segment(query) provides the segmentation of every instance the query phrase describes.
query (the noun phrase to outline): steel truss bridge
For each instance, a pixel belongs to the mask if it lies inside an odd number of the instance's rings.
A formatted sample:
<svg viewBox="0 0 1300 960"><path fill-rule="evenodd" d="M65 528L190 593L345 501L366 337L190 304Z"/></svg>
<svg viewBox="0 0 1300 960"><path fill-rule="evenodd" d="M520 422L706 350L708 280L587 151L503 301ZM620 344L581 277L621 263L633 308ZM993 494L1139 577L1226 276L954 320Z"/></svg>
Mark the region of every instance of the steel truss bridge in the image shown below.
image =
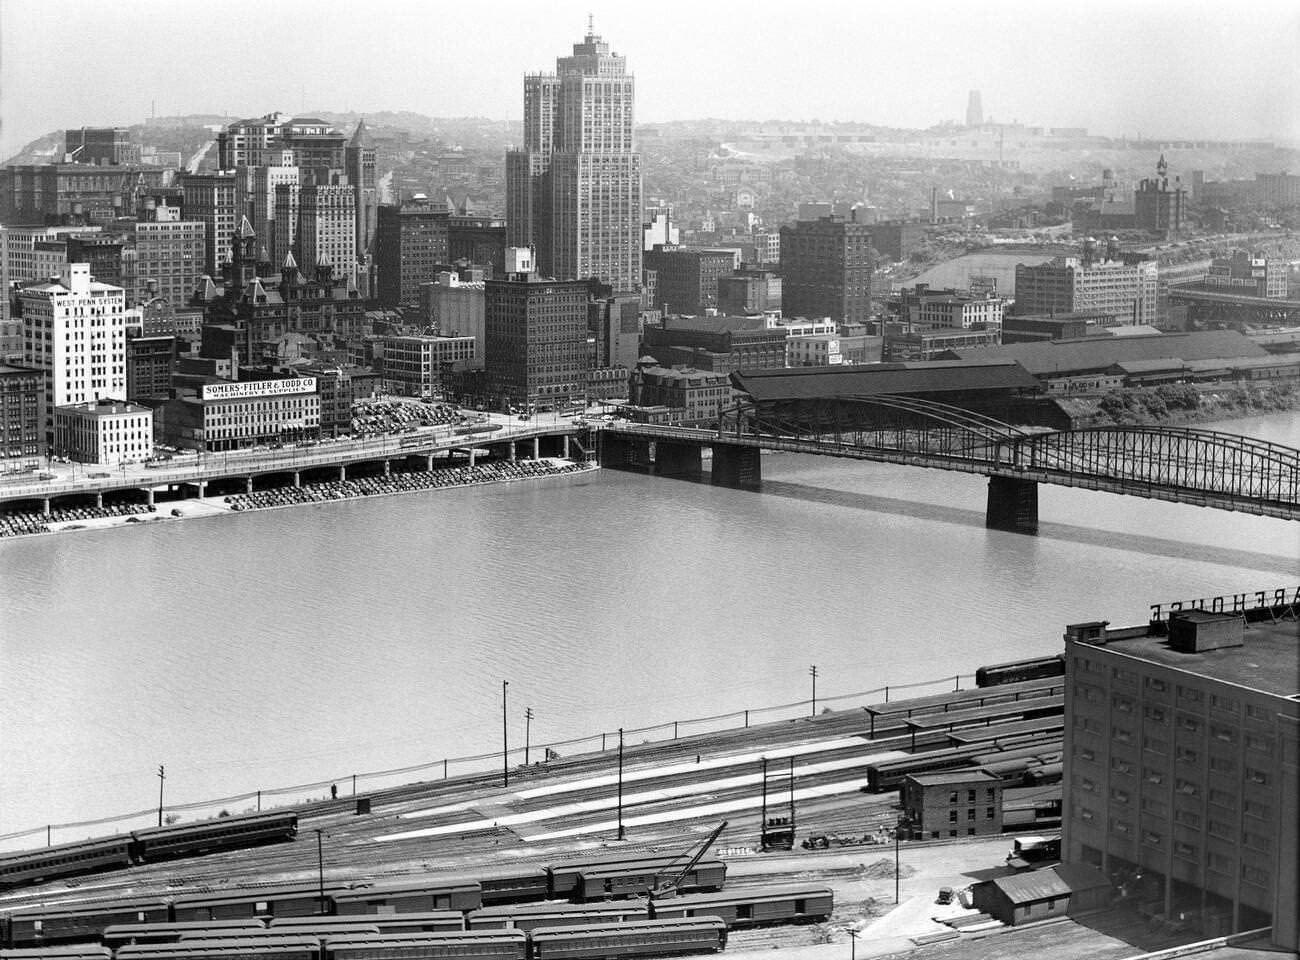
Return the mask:
<svg viewBox="0 0 1300 960"><path fill-rule="evenodd" d="M878 396L869 398L803 399L757 403L746 400L724 412L716 430L615 423L602 430L603 461L612 466L641 464L667 474L689 474L698 470L698 451L706 444L714 450L713 482L745 485L760 482L758 452L765 449L854 458L989 475L988 525L1000 528L1032 532L1037 526L1037 483L1048 483L1295 520L1300 518L1300 449L1214 431L1169 427L1113 426L1061 431L1028 431L964 409L912 397ZM652 464L626 446L634 441L656 444Z"/></svg>

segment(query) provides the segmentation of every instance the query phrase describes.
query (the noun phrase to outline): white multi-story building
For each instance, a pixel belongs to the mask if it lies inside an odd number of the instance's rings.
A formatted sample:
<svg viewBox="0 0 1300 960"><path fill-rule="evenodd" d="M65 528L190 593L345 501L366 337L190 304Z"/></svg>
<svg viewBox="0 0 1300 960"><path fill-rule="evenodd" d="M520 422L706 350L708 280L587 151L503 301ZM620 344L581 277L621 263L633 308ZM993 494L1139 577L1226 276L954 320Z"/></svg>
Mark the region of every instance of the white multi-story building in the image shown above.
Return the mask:
<svg viewBox="0 0 1300 960"><path fill-rule="evenodd" d="M485 349L485 282L481 280L460 280L454 272L440 272L435 282L420 284L422 314L442 337L473 337L476 344L475 358L480 367Z"/></svg>
<svg viewBox="0 0 1300 960"><path fill-rule="evenodd" d="M839 337L833 334L788 335L786 342L787 356L787 366L792 367L839 365L843 363Z"/></svg>
<svg viewBox="0 0 1300 960"><path fill-rule="evenodd" d="M28 286L20 291L23 318L23 365L45 371L46 437L52 440L54 408L103 399L126 400L125 290L91 280L89 263L70 264L60 279Z"/></svg>
<svg viewBox="0 0 1300 960"><path fill-rule="evenodd" d="M261 244L266 246L272 262L278 266L292 250L297 230L297 197L301 179L300 169L292 163L293 151L281 151L279 165L253 167L246 178L251 184L249 189L252 212L252 224ZM283 231L277 216L276 189L282 185L287 188Z"/></svg>
<svg viewBox="0 0 1300 960"><path fill-rule="evenodd" d="M596 277L621 292L640 289L643 241L641 156L635 149L633 125L634 77L626 71L626 59L610 52L609 44L589 30L583 41L573 46L573 56L558 58L556 73L525 76L524 145L507 154L508 243L513 246L537 248L538 274L562 280Z"/></svg>
<svg viewBox="0 0 1300 960"><path fill-rule="evenodd" d="M97 400L60 407L54 411L54 453L80 463L108 465L144 460L151 456L153 447L153 412L150 408L127 402L114 400Z"/></svg>
<svg viewBox="0 0 1300 960"><path fill-rule="evenodd" d="M1115 314L1129 324L1152 325L1158 320L1158 278L1156 262L1125 263L1121 260L1087 260L1075 257L1058 257L1046 263L1035 265L1018 264L1016 268L1016 312L1020 314L1046 315L1101 310Z"/></svg>
<svg viewBox="0 0 1300 960"><path fill-rule="evenodd" d="M355 279L357 261L356 240L356 211L355 188L345 184L305 186L300 193L298 247L300 251L298 260L304 269L311 271L328 264L332 267L334 278Z"/></svg>

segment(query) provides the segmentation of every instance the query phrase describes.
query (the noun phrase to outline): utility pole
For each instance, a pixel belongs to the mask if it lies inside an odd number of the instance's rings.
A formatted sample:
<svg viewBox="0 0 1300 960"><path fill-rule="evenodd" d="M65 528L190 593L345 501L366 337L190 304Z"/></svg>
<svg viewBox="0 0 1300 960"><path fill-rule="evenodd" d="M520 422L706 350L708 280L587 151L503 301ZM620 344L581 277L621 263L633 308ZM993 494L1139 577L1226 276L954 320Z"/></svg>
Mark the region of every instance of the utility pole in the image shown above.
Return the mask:
<svg viewBox="0 0 1300 960"><path fill-rule="evenodd" d="M617 839L622 840L626 837L623 822L623 728L619 728L618 777L617 803L618 819Z"/></svg>
<svg viewBox="0 0 1300 960"><path fill-rule="evenodd" d="M528 766L530 754L530 728L531 720L534 715L531 707L527 707L525 711L526 726L525 745L525 766Z"/></svg>
<svg viewBox="0 0 1300 960"><path fill-rule="evenodd" d="M164 766L160 764L158 768L158 776L160 781L159 792L158 819L158 825L160 828L163 824L163 786L165 779L165 771Z"/></svg>
<svg viewBox="0 0 1300 960"><path fill-rule="evenodd" d="M851 943L851 956L850 960L855 960L856 944L856 940L859 935L857 929L849 928L848 933Z"/></svg>
<svg viewBox="0 0 1300 960"><path fill-rule="evenodd" d="M503 726L503 786L508 787L508 734L507 701L506 697L508 685L508 681L502 681L502 704Z"/></svg>
<svg viewBox="0 0 1300 960"><path fill-rule="evenodd" d="M317 827L314 832L317 834L318 846L318 907L320 915L325 915L326 911L323 880L323 830Z"/></svg>
<svg viewBox="0 0 1300 960"><path fill-rule="evenodd" d="M809 667L809 672L812 679L812 716L816 717L816 681L818 673L816 664Z"/></svg>

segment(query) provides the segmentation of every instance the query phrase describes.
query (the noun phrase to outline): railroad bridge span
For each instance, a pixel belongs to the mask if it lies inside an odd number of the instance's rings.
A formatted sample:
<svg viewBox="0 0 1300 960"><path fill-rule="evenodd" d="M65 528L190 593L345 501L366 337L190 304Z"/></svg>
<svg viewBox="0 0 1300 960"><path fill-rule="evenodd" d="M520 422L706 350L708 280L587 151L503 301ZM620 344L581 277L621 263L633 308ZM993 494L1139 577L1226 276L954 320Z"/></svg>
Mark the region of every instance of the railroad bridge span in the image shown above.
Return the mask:
<svg viewBox="0 0 1300 960"><path fill-rule="evenodd" d="M757 402L745 400L724 412L715 430L614 422L599 432L602 466L648 470L664 476L703 477L702 454L705 447L712 449L712 483L755 488L761 484L761 450L776 450L886 462L985 475L989 477L986 522L990 528L1035 533L1038 525L1038 483L1049 483L1293 520L1300 519L1300 450L1232 434L1176 427L1113 426L1059 431L1019 428L971 411L921 398L879 395L867 398L835 398L813 403Z"/></svg>

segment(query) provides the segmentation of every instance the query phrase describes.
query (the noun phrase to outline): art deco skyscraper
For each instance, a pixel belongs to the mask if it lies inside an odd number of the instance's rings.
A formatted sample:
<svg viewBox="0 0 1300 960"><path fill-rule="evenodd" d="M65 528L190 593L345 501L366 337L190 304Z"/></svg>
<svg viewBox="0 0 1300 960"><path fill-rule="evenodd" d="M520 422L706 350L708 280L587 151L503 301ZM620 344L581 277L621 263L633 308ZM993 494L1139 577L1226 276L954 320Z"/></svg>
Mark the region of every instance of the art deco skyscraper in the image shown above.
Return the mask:
<svg viewBox="0 0 1300 960"><path fill-rule="evenodd" d="M510 245L535 247L539 274L560 279L598 278L618 291L639 290L641 278L641 158L635 147L633 127L634 79L626 70L625 58L611 53L609 46L590 27L583 41L573 46L573 56L557 58L557 73L526 75L524 86L524 145L507 154L507 205Z"/></svg>

